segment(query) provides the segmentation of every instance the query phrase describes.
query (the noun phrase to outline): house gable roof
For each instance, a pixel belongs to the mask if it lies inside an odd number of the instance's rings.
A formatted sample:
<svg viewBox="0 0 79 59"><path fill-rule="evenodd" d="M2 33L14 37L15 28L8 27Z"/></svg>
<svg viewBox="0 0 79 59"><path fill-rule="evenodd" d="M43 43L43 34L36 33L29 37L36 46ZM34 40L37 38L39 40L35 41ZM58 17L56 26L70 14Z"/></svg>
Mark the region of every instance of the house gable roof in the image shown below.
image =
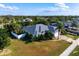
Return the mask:
<svg viewBox="0 0 79 59"><path fill-rule="evenodd" d="M37 25L28 26L24 26L23 29L24 31L32 34L33 35L44 34L45 32L45 31L49 30L54 33L57 27L56 26L48 25L49 26L42 24L35 24Z"/></svg>
<svg viewBox="0 0 79 59"><path fill-rule="evenodd" d="M34 33L36 26L37 25L32 25L34 26L24 26L23 29L24 31L29 33L34 34Z"/></svg>

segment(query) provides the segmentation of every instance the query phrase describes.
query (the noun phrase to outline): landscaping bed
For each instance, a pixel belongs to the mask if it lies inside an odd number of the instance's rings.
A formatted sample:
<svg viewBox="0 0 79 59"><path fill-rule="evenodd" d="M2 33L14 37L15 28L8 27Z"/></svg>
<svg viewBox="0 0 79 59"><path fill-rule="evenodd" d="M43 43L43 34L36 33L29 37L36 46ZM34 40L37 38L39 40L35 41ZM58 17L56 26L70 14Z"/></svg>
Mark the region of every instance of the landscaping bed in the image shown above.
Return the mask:
<svg viewBox="0 0 79 59"><path fill-rule="evenodd" d="M8 48L13 52L7 55L10 56L57 56L61 54L70 44L68 42L59 40L50 40L38 42L34 42L26 43L24 41L18 40L11 40L11 44Z"/></svg>

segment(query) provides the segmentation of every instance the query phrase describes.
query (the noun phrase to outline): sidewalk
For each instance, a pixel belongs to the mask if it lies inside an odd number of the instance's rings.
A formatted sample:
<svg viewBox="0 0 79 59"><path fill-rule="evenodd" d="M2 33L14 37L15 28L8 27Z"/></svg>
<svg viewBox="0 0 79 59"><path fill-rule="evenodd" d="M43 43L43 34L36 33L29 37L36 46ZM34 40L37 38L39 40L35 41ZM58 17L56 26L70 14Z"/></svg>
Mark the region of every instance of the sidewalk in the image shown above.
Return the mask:
<svg viewBox="0 0 79 59"><path fill-rule="evenodd" d="M71 38L63 35L60 35L59 40L64 40L70 43L73 43L71 42L76 41Z"/></svg>
<svg viewBox="0 0 79 59"><path fill-rule="evenodd" d="M74 41L63 53L59 56L66 56L70 55L71 52L75 49L77 45L76 41Z"/></svg>
<svg viewBox="0 0 79 59"><path fill-rule="evenodd" d="M70 54L79 44L79 38L75 40L72 39L62 35L61 37L60 35L60 39L63 40L67 41L68 42L72 43L64 52L59 55L61 56L66 56L70 55Z"/></svg>

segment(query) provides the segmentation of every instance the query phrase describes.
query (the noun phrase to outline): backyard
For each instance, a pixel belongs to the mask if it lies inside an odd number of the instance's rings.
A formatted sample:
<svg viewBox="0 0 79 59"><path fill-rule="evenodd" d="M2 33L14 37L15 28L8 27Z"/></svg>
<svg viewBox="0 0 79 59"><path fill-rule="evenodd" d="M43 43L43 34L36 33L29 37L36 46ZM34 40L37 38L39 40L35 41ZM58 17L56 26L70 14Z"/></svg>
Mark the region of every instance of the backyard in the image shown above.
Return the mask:
<svg viewBox="0 0 79 59"><path fill-rule="evenodd" d="M11 41L11 45L7 48L10 49L12 51L9 55L8 53L8 56L57 56L61 54L70 44L67 42L59 40L49 40L45 41L37 42L26 43L20 40L18 40L12 39Z"/></svg>

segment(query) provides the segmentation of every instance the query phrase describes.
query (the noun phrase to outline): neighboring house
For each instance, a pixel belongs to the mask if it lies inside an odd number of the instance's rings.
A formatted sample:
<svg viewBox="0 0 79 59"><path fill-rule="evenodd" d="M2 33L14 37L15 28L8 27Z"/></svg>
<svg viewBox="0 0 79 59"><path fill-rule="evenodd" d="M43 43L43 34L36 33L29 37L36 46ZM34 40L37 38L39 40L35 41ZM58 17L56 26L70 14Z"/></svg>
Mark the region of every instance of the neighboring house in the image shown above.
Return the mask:
<svg viewBox="0 0 79 59"><path fill-rule="evenodd" d="M23 29L25 31L32 34L34 37L34 35L39 36L37 35L43 34L47 31L49 30L50 31L54 34L55 37L58 37L58 31L57 27L52 25L47 25L49 26L42 24L35 24L37 25L28 26L24 26Z"/></svg>
<svg viewBox="0 0 79 59"><path fill-rule="evenodd" d="M74 26L79 27L79 19L75 20L73 20L73 26L76 27Z"/></svg>
<svg viewBox="0 0 79 59"><path fill-rule="evenodd" d="M34 21L30 18L27 18L23 19L17 21L19 22L30 22Z"/></svg>
<svg viewBox="0 0 79 59"><path fill-rule="evenodd" d="M75 18L73 20L63 23L66 25L64 25L67 32L71 34L78 35L79 35L79 26L78 28L79 24L79 19Z"/></svg>
<svg viewBox="0 0 79 59"><path fill-rule="evenodd" d="M72 21L66 21L68 22L64 22L64 26L66 26L71 27L72 25Z"/></svg>
<svg viewBox="0 0 79 59"><path fill-rule="evenodd" d="M24 22L32 22L32 19L31 18L27 18L22 20Z"/></svg>
<svg viewBox="0 0 79 59"><path fill-rule="evenodd" d="M79 18L74 18L71 20L67 20L69 21L64 22L64 25L70 27L78 27L79 25Z"/></svg>

